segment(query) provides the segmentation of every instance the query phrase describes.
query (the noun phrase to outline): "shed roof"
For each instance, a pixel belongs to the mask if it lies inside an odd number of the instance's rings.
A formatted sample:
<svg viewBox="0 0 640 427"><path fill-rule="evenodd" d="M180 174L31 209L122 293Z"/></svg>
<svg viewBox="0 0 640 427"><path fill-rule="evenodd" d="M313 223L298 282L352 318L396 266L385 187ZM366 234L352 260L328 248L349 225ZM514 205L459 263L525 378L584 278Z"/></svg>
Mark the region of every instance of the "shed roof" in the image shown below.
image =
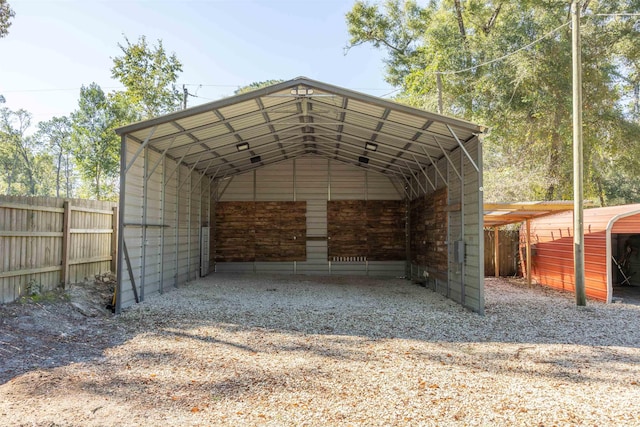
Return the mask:
<svg viewBox="0 0 640 427"><path fill-rule="evenodd" d="M628 204L623 205L585 209L583 215L585 234L591 234L605 231L611 227L610 231L614 233L638 233L638 221L634 220L628 231L624 227L618 225L624 224L623 219L633 215L640 215L640 204ZM547 218L542 218L544 224L552 224L555 226L573 228L572 216L568 213L563 214L559 213L558 215L554 215Z"/></svg>
<svg viewBox="0 0 640 427"><path fill-rule="evenodd" d="M440 115L299 76L295 79L119 128L116 133L141 144L138 154L143 147L147 147L181 163L209 178L222 178L246 172L267 165L306 155L316 155L363 167L376 172L408 179L421 174L425 165L432 165L458 147L465 151L464 143L485 131L484 127L465 121Z"/></svg>
<svg viewBox="0 0 640 427"><path fill-rule="evenodd" d="M534 219L562 212L573 211L574 205L574 201L536 201L532 202L504 203L484 203L484 227L495 227L522 222L528 219Z"/></svg>

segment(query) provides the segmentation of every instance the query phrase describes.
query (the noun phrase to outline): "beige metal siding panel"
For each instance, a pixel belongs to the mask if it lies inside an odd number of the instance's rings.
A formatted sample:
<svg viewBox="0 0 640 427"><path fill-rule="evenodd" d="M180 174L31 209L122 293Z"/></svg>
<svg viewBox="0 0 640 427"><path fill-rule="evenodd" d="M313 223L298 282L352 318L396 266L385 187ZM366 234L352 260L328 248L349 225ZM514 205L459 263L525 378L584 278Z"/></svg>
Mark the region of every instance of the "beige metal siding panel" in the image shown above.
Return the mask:
<svg viewBox="0 0 640 427"><path fill-rule="evenodd" d="M293 161L288 161L256 170L256 201L294 201L294 196Z"/></svg>
<svg viewBox="0 0 640 427"><path fill-rule="evenodd" d="M306 217L307 225L307 237L327 237L327 200L307 200L307 213Z"/></svg>
<svg viewBox="0 0 640 427"><path fill-rule="evenodd" d="M357 168L353 166L338 162L331 162L330 168L331 200L364 200L366 188L365 175L365 170Z"/></svg>
<svg viewBox="0 0 640 427"><path fill-rule="evenodd" d="M220 201L254 201L254 172L249 172L243 174L237 175L231 178L229 183L222 181L218 188L219 192L224 190Z"/></svg>
<svg viewBox="0 0 640 427"><path fill-rule="evenodd" d="M328 174L328 160L317 157L304 157L296 160L295 166L296 176L296 200L307 202L307 211L306 216L308 237L327 237L327 203L329 179ZM320 274L325 274L329 273L327 257L327 246L326 241L307 241L307 261L297 263L297 271L301 273Z"/></svg>
<svg viewBox="0 0 640 427"><path fill-rule="evenodd" d="M307 261L297 263L297 272L303 274L329 274L330 271L327 259L327 241L307 241L307 246L306 250L307 254Z"/></svg>
<svg viewBox="0 0 640 427"><path fill-rule="evenodd" d="M380 174L368 172L367 175L366 191L368 200L403 200L403 195L399 194L397 188L391 181L392 178Z"/></svg>
<svg viewBox="0 0 640 427"><path fill-rule="evenodd" d="M325 159L314 156L296 159L295 165L296 177L296 201L307 201L307 211L306 215L307 227L307 237L314 237L327 238L327 204L329 180L329 162ZM326 241L307 241L307 261L297 263L297 272L305 274L329 274L329 267L327 257L327 245Z"/></svg>
<svg viewBox="0 0 640 427"><path fill-rule="evenodd" d="M190 185L189 168L180 165L179 170L179 181L182 185L179 191L178 198L178 218L177 265L177 278L176 283L179 285L187 282L190 280L188 268L189 268L189 259L190 255L189 250L189 225L190 219L189 215L190 201L190 193L188 190Z"/></svg>
<svg viewBox="0 0 640 427"><path fill-rule="evenodd" d="M294 262L255 262L255 272L259 274L261 273L268 274L294 274Z"/></svg>
<svg viewBox="0 0 640 427"><path fill-rule="evenodd" d="M124 221L125 225L123 235L125 244L127 246L132 273L138 293L140 292L142 255L142 229L140 226L142 223L143 194L144 164L144 158L142 155L137 158L128 171L126 175L127 183L125 187L124 214ZM123 259L120 263L123 269L121 288L122 292L121 299L122 308L135 303L134 295L126 264ZM128 142L127 147L126 159L132 159L136 152L139 146L137 143ZM132 224L132 226L127 226L127 224Z"/></svg>
<svg viewBox="0 0 640 427"><path fill-rule="evenodd" d="M162 231L164 235L162 261L162 289L167 290L175 285L176 271L175 267L176 239L175 233L178 203L177 198L177 175L169 176L176 166L174 161L165 160L163 185L165 189L164 216L164 226Z"/></svg>
<svg viewBox="0 0 640 427"><path fill-rule="evenodd" d="M224 263L220 263L216 264L215 271L219 273L254 273L254 262L226 262Z"/></svg>
<svg viewBox="0 0 640 427"><path fill-rule="evenodd" d="M148 226L146 229L146 238L143 243L146 247L145 253L146 259L144 284L145 282L145 298L155 293L158 293L160 289L160 272L162 264L161 243L161 227L163 206L162 199L162 168L158 167L147 181L146 220ZM147 151L148 158L148 168L152 167L157 161L161 161L161 154L151 151Z"/></svg>
<svg viewBox="0 0 640 427"><path fill-rule="evenodd" d="M203 221L201 214L202 204L202 183L201 174L193 172L191 175L191 185L188 190L191 192L191 212L190 235L191 243L190 241L191 252L189 278L193 280L199 277L200 259L200 231Z"/></svg>
<svg viewBox="0 0 640 427"><path fill-rule="evenodd" d="M321 200L326 201L328 197L328 188L329 184L328 169L328 162L325 158L313 157L303 157L296 159L295 163L296 179L296 199L300 201L307 200Z"/></svg>
<svg viewBox="0 0 640 427"><path fill-rule="evenodd" d="M367 266L366 262L331 262L331 275L354 275L363 276L367 275Z"/></svg>

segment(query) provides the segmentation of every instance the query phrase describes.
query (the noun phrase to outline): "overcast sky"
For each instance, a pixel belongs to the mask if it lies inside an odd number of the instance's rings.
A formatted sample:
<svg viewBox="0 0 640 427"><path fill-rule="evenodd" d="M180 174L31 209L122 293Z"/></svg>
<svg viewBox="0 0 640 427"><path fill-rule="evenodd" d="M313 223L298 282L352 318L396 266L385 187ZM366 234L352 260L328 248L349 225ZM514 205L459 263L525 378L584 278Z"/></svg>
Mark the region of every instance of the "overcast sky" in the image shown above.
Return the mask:
<svg viewBox="0 0 640 427"><path fill-rule="evenodd" d="M344 48L348 42L345 15L356 0L8 0L16 14L8 35L0 40L0 92L6 99L4 106L14 110L22 108L32 113L34 125L55 116L69 115L76 108L80 87L96 81L107 93L121 88L118 82L111 79L112 58L121 54L117 43L125 44L123 34L133 43L143 34L153 44L161 38L168 53L175 52L184 67L177 85L188 84L189 92L198 96L189 98L190 106L232 95L236 87L270 79L289 79L302 76L382 97L393 90L383 79L384 67L380 53L367 46L355 47L344 56Z"/></svg>

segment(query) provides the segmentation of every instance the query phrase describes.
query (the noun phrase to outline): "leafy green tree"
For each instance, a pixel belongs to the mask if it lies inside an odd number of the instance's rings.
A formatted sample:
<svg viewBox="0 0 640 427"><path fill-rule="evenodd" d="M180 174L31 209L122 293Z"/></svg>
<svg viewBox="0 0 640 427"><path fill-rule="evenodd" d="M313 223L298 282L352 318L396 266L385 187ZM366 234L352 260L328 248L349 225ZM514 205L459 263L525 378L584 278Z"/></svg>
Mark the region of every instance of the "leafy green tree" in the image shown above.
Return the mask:
<svg viewBox="0 0 640 427"><path fill-rule="evenodd" d="M5 107L0 110L0 163L2 168L6 194L23 195L38 195L36 177L37 155L36 157L37 145L32 137L25 135L31 124L32 115L23 109L13 111Z"/></svg>
<svg viewBox="0 0 640 427"><path fill-rule="evenodd" d="M417 106L461 117L490 126L493 132L485 140L485 199L500 200L506 195L520 199L568 199L572 197L571 44L569 2L556 0L542 2L530 0L500 1L469 0L465 1L435 0L422 5L414 1L390 0L381 5L358 1L346 16L350 37L349 48L368 43L386 52L387 81L403 89L397 100ZM637 120L631 121L634 102L628 92L637 78L640 28L633 19L611 15L618 11L639 13L640 2L636 0L592 0L581 3L585 17L582 22L585 143L585 194L607 204L607 171L613 171L617 162L623 161L629 176L640 174L640 165L624 159L640 157L637 141L640 130Z"/></svg>
<svg viewBox="0 0 640 427"><path fill-rule="evenodd" d="M11 25L11 19L15 16L15 12L11 8L7 0L0 0L0 38L5 37L8 33L8 29Z"/></svg>
<svg viewBox="0 0 640 427"><path fill-rule="evenodd" d="M266 81L256 82L252 82L251 84L241 87L234 91L234 94L237 95L249 92L255 90L259 89L279 83L283 82L285 80L277 79L271 79Z"/></svg>
<svg viewBox="0 0 640 427"><path fill-rule="evenodd" d="M72 122L67 116L55 117L46 122L41 122L37 125L39 129L35 136L40 145L46 147L49 153L52 157L55 176L55 196L60 198L61 190L64 197L73 197L74 177L73 163Z"/></svg>
<svg viewBox="0 0 640 427"><path fill-rule="evenodd" d="M119 173L119 163L120 141L114 131L115 128L123 123L124 113L116 103L110 101L99 85L93 83L86 87L81 87L78 109L72 115L72 129L71 140L73 144L74 156L80 175L86 182L90 182L89 195L98 200L114 199L117 192L115 186Z"/></svg>
<svg viewBox="0 0 640 427"><path fill-rule="evenodd" d="M130 105L138 121L179 110L183 94L176 87L176 82L179 74L182 70L182 65L174 53L168 56L160 39L157 45L149 45L145 36L141 36L136 43L131 43L125 35L126 45L118 44L123 55L113 58L112 77L120 81L126 88L124 92L115 93L114 97L123 98L119 102Z"/></svg>

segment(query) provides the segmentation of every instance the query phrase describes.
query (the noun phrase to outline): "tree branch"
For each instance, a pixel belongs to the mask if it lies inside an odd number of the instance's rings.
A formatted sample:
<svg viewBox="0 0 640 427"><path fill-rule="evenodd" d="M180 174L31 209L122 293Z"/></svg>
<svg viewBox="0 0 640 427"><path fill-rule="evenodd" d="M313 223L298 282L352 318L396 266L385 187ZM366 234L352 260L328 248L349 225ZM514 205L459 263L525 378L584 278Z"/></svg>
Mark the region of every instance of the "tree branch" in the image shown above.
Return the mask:
<svg viewBox="0 0 640 427"><path fill-rule="evenodd" d="M503 2L500 2L487 23L484 27L483 30L486 36L487 35L488 35L494 26L501 9Z"/></svg>
<svg viewBox="0 0 640 427"><path fill-rule="evenodd" d="M457 18L460 33L463 39L466 40L466 32L462 15L462 9L460 0L454 0L454 2Z"/></svg>

